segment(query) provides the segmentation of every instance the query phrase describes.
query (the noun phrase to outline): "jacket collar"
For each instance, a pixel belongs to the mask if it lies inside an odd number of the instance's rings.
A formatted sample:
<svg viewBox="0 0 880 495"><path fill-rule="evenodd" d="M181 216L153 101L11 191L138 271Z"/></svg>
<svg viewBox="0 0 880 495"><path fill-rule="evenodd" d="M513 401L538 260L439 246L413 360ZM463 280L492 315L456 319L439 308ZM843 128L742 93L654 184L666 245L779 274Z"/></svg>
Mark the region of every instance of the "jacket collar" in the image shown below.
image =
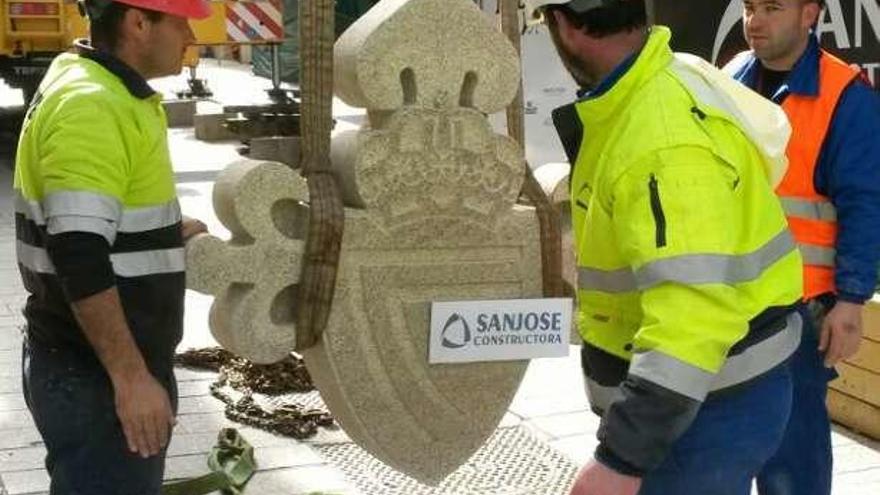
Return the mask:
<svg viewBox="0 0 880 495"><path fill-rule="evenodd" d="M669 43L671 36L670 30L663 26L652 26L648 38L640 53L632 61L624 61L599 87L608 86L604 92L593 91L577 103L578 113L585 128L592 128L619 113L620 107L628 101L633 92L637 91L642 85L669 64L673 56Z"/></svg>
<svg viewBox="0 0 880 495"><path fill-rule="evenodd" d="M600 82L600 84L593 89L582 89L577 92L578 99L593 98L600 96L612 88L617 82L632 66L637 57L638 53L634 53L618 64L613 71Z"/></svg>
<svg viewBox="0 0 880 495"><path fill-rule="evenodd" d="M77 53L81 56L97 63L105 69L120 79L129 92L138 99L146 99L156 94L156 92L138 72L130 66L112 54L92 47L87 39L77 39L74 44Z"/></svg>
<svg viewBox="0 0 880 495"><path fill-rule="evenodd" d="M816 37L811 35L806 48L804 52L793 67L788 76L772 99L777 102L788 94L812 97L817 96L819 92L819 79L820 73L819 69L821 53L820 47ZM756 88L757 86L762 65L752 51L745 63L735 74L735 78L742 81L752 88Z"/></svg>

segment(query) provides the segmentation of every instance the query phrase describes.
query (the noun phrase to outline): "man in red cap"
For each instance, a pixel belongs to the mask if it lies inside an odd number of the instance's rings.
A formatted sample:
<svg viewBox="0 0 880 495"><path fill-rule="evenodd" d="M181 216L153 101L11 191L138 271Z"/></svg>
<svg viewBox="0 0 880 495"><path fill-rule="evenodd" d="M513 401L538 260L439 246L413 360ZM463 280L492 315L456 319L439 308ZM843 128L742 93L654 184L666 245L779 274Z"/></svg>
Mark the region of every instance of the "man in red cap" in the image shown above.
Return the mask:
<svg viewBox="0 0 880 495"><path fill-rule="evenodd" d="M64 53L54 60L31 103L20 138L15 171L17 258L24 285L30 294L24 310L27 323L23 355L23 389L27 405L44 440L52 495L155 495L160 494L166 449L174 422L177 398L172 359L182 334L185 279L183 245L188 238L206 228L200 222L181 217L167 143L167 125L160 96L147 84L147 79L180 73L185 48L195 40L187 18L205 18L210 12L205 0L86 0L79 4L91 23L91 40L77 42L76 53Z"/></svg>

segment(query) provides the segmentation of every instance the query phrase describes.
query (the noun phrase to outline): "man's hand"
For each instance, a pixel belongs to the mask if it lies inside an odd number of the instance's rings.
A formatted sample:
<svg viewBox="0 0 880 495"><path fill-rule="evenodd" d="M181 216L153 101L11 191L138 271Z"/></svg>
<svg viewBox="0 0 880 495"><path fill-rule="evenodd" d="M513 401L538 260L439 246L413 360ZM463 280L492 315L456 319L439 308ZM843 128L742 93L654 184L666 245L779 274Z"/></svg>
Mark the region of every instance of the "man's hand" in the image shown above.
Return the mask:
<svg viewBox="0 0 880 495"><path fill-rule="evenodd" d="M825 353L824 363L826 367L834 367L840 360L850 358L858 351L862 336L862 305L842 301L838 301L823 321L820 336L819 351Z"/></svg>
<svg viewBox="0 0 880 495"><path fill-rule="evenodd" d="M70 304L86 337L109 375L114 388L115 408L130 450L144 457L158 454L168 443L174 418L168 394L150 373L128 326L117 289L113 287Z"/></svg>
<svg viewBox="0 0 880 495"><path fill-rule="evenodd" d="M184 243L185 243L194 236L198 234L207 232L207 226L202 222L197 219L195 219L184 216L182 220L182 225L181 230Z"/></svg>
<svg viewBox="0 0 880 495"><path fill-rule="evenodd" d="M641 479L619 473L592 459L579 472L569 495L636 495L641 486Z"/></svg>
<svg viewBox="0 0 880 495"><path fill-rule="evenodd" d="M130 451L145 458L158 454L168 443L175 420L167 391L148 371L144 370L132 377L113 381L115 393L115 405Z"/></svg>

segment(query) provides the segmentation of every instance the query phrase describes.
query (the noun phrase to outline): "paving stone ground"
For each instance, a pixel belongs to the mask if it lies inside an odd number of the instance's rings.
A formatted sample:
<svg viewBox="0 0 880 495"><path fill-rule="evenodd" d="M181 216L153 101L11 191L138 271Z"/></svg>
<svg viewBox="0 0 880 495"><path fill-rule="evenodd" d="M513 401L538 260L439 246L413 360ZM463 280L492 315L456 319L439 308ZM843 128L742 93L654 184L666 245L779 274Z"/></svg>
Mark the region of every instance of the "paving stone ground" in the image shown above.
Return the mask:
<svg viewBox="0 0 880 495"><path fill-rule="evenodd" d="M181 399L180 415L167 462L167 479L195 476L206 472L205 458L220 428L235 425L256 448L259 471L245 493L263 495L297 495L319 490L339 494L359 494L338 468L321 457L316 446L348 441L343 432L323 432L309 441L295 441L232 423L223 417L222 404L209 395L208 387L215 374L178 369ZM25 297L15 264L9 137L0 136L0 495L39 495L48 493L49 479L43 466L44 447L21 397L20 346L21 307ZM594 448L598 419L589 411L584 397L576 348L568 358L534 361L501 427L525 426L533 434L577 463L585 462ZM170 135L181 203L186 214L206 220L213 233L224 232L210 208L211 180L223 166L236 158L235 143L204 144L193 139L192 129L172 129ZM880 445L837 426L833 438L835 458L834 495L875 495L880 492ZM255 102L268 82L251 77L244 68L233 64L208 62L201 75L209 78L218 97L230 103ZM181 349L214 344L205 324L210 298L188 292L185 334ZM341 106L336 110L339 131L359 123L360 116ZM157 83L161 90L181 85L181 78L172 78Z"/></svg>

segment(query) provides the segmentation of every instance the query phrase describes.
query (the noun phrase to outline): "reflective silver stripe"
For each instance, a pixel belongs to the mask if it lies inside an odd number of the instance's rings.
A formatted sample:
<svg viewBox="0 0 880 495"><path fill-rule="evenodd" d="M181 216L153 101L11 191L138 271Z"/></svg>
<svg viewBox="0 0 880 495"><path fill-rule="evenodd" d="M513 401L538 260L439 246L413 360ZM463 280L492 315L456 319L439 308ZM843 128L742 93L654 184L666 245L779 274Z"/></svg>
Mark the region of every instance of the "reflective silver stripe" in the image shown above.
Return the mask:
<svg viewBox="0 0 880 495"><path fill-rule="evenodd" d="M40 248L29 245L21 241L17 241L16 245L17 259L20 264L34 272L43 273L54 274L55 270L54 266L45 250Z"/></svg>
<svg viewBox="0 0 880 495"><path fill-rule="evenodd" d="M790 357L798 347L801 342L803 322L799 313L793 312L788 316L786 328L773 336L750 347L740 354L728 358L712 384L712 391L724 389L757 377L778 365Z"/></svg>
<svg viewBox="0 0 880 495"><path fill-rule="evenodd" d="M629 369L629 374L646 380L678 393L684 395L700 402L704 400L715 377L714 374L658 351L650 351L634 354Z"/></svg>
<svg viewBox="0 0 880 495"><path fill-rule="evenodd" d="M25 216L25 218L34 222L38 225L45 225L45 220L42 208L39 202L29 200L24 197L19 189L15 189L15 211Z"/></svg>
<svg viewBox="0 0 880 495"><path fill-rule="evenodd" d="M707 254L685 255L661 259L647 264L636 271L636 278L640 289L644 290L665 282L672 282L691 285L716 283L731 284L746 282L758 278L764 271L786 255L795 250L796 246L787 228L781 232L764 246L753 252L745 255L729 255Z"/></svg>
<svg viewBox="0 0 880 495"><path fill-rule="evenodd" d="M87 216L78 216L65 215L50 217L47 224L47 232L50 236L68 232L85 232L92 233L103 236L111 246L114 243L116 235L116 228L114 223L106 219Z"/></svg>
<svg viewBox="0 0 880 495"><path fill-rule="evenodd" d="M750 347L738 355L728 358L719 372L714 374L658 351L652 351L634 354L629 370L630 375L636 376L698 401L703 401L709 392L723 389L752 379L768 371L786 360L795 350L800 343L802 322L798 313L792 313L788 318L786 328L769 338Z"/></svg>
<svg viewBox="0 0 880 495"><path fill-rule="evenodd" d="M665 282L672 282L690 285L716 283L732 284L745 282L756 279L768 268L785 256L796 249L796 245L787 229L781 232L765 245L752 253L741 255L698 254L678 256L662 259L646 264L634 273L628 268L613 270L602 270L594 268L579 267L578 289L616 293L647 289Z"/></svg>
<svg viewBox="0 0 880 495"><path fill-rule="evenodd" d="M56 191L45 196L42 202L45 217L50 218L54 216L80 216L102 218L117 223L122 213L122 207L119 201L112 196L86 191Z"/></svg>
<svg viewBox="0 0 880 495"><path fill-rule="evenodd" d="M134 277L166 273L183 272L185 268L185 257L183 247L171 249L125 253L117 253L111 254L111 260L116 274L123 277Z"/></svg>
<svg viewBox="0 0 880 495"><path fill-rule="evenodd" d="M168 227L181 221L182 217L177 198L160 206L122 209L118 200L110 196L84 191L58 191L47 196L44 200L45 211L40 202L27 200L16 190L15 210L39 225L46 225L46 219L60 218L55 222L49 221L49 234L54 234L79 230L76 226L83 226L82 231L96 233L102 235L112 243L116 232L133 233ZM87 222L86 218L101 219L110 223L109 227L97 222Z"/></svg>
<svg viewBox="0 0 880 495"><path fill-rule="evenodd" d="M786 214L795 217L813 220L834 222L837 218L836 209L832 203L828 201L815 201L793 197L781 197L780 200Z"/></svg>
<svg viewBox="0 0 880 495"><path fill-rule="evenodd" d="M592 268L578 267L578 285L580 289L587 290L593 290L611 293L617 293L633 291L638 289L635 276L630 268L608 271Z"/></svg>
<svg viewBox="0 0 880 495"><path fill-rule="evenodd" d="M118 232L131 233L152 230L170 226L180 222L182 217L178 201L175 199L163 205L152 207L125 209L122 212L118 228Z"/></svg>
<svg viewBox="0 0 880 495"><path fill-rule="evenodd" d="M185 260L183 247L173 249L111 254L110 258L116 275L124 277L135 277L167 273L183 272L185 267ZM45 249L35 247L17 240L17 252L18 262L30 270L41 273L56 274L55 268Z"/></svg>
<svg viewBox="0 0 880 495"><path fill-rule="evenodd" d="M615 386L604 386L585 376L584 379L584 385L587 397L590 404L593 408L597 408L606 411L611 403L619 396L619 387Z"/></svg>
<svg viewBox="0 0 880 495"><path fill-rule="evenodd" d="M804 265L810 265L830 267L835 267L836 250L833 248L829 248L806 244L798 244L798 247L802 255Z"/></svg>

